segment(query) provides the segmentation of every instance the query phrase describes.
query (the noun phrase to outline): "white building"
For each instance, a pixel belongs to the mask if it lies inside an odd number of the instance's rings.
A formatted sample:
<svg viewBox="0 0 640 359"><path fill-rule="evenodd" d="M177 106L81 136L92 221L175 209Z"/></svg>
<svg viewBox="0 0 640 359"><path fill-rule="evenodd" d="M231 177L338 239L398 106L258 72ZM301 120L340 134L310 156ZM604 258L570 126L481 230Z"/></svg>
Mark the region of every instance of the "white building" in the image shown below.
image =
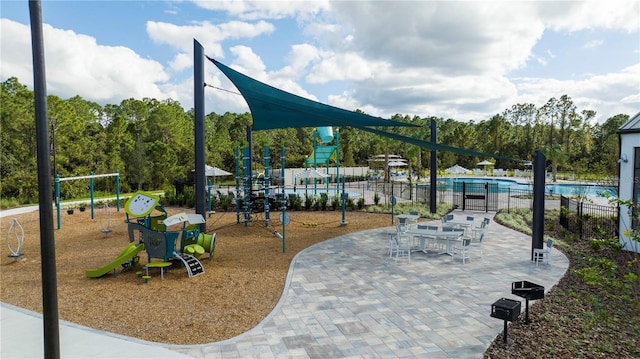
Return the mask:
<svg viewBox="0 0 640 359"><path fill-rule="evenodd" d="M630 201L634 204L636 209L640 204L640 111L628 121L620 127L618 131L620 143L619 170L620 178L618 188L619 198L623 200ZM619 218L619 236L621 244L623 244L625 250L640 252L640 242L634 241L631 237L631 230L640 235L640 226L638 219L638 213L633 214L631 209L626 206L621 206Z"/></svg>

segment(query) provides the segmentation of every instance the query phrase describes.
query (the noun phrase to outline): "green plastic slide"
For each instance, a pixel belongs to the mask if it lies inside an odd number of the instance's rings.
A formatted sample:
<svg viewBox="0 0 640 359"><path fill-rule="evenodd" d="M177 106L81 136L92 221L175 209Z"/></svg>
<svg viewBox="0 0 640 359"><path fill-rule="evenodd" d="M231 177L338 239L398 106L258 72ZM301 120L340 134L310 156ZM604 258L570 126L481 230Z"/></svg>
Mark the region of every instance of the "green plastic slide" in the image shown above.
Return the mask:
<svg viewBox="0 0 640 359"><path fill-rule="evenodd" d="M86 276L90 278L97 278L111 272L116 268L125 262L131 259L144 249L144 244L140 244L136 246L136 244L132 242L117 256L115 260L108 264L102 267L94 269L86 270Z"/></svg>

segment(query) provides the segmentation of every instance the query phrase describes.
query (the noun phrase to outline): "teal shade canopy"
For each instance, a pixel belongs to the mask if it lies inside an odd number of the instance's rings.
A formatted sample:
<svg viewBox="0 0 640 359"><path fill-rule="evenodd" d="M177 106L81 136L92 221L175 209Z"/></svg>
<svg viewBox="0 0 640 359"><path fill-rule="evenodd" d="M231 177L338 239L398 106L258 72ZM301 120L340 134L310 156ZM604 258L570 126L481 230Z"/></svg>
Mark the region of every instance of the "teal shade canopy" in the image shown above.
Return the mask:
<svg viewBox="0 0 640 359"><path fill-rule="evenodd" d="M301 97L281 90L258 81L238 72L211 58L206 57L223 72L236 87L245 99L250 109L253 119L252 129L257 130L284 128L318 127L329 126L341 127L346 126L354 127L385 126L418 126L413 124L390 120L361 113L346 110Z"/></svg>
<svg viewBox="0 0 640 359"><path fill-rule="evenodd" d="M381 130L380 127L403 126L420 127L414 124L385 119L339 108L308 99L286 92L253 79L228 67L214 59L206 57L223 72L236 87L245 99L250 109L253 119L252 130L262 130L283 128L324 127L332 126L339 127L351 127L428 149L451 152L473 156L498 158L520 162L524 161L494 154L486 153L470 149L464 149L428 141ZM329 153L326 158L320 155L322 160L328 159ZM324 163L316 157L317 163Z"/></svg>

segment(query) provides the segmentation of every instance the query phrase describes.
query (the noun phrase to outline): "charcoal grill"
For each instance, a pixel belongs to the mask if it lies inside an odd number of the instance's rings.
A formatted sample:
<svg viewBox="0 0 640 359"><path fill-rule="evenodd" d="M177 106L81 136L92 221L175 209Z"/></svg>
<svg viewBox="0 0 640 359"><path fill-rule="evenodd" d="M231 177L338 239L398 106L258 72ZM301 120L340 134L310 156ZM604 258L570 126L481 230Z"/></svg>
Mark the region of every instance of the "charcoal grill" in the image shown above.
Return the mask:
<svg viewBox="0 0 640 359"><path fill-rule="evenodd" d="M491 309L491 317L504 320L503 340L504 344L507 344L507 335L508 321L516 321L521 311L521 302L519 301L506 298L502 298L492 304Z"/></svg>
<svg viewBox="0 0 640 359"><path fill-rule="evenodd" d="M540 285L527 281L519 281L517 282L512 282L512 294L516 295L525 299L525 324L529 324L529 300L535 300L544 298L544 287Z"/></svg>

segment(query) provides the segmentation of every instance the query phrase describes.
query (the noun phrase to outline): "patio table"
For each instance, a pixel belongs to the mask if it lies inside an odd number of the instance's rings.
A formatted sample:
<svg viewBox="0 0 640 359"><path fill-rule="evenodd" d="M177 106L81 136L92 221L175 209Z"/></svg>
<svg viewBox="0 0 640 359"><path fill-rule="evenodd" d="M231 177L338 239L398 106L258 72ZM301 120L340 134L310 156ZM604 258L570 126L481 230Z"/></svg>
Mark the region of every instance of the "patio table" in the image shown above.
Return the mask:
<svg viewBox="0 0 640 359"><path fill-rule="evenodd" d="M452 245L452 241L459 241L463 235L462 233L458 232L446 232L439 230L437 231L425 229L408 229L406 234L419 238L420 242L420 247L415 251L421 251L425 253L428 251L425 247L425 238L432 238L436 240L445 240L446 244L445 251L437 253L440 254L444 254L453 255Z"/></svg>
<svg viewBox="0 0 640 359"><path fill-rule="evenodd" d="M473 225L473 221L461 220L451 220L446 222L447 225L451 225L455 227L461 228L465 229L464 230L465 235L469 235L469 231Z"/></svg>
<svg viewBox="0 0 640 359"><path fill-rule="evenodd" d="M405 214L398 214L400 215L396 215L396 216L400 222L400 219L405 219L405 221L404 221L407 225L410 224L415 225L420 217L419 215Z"/></svg>

